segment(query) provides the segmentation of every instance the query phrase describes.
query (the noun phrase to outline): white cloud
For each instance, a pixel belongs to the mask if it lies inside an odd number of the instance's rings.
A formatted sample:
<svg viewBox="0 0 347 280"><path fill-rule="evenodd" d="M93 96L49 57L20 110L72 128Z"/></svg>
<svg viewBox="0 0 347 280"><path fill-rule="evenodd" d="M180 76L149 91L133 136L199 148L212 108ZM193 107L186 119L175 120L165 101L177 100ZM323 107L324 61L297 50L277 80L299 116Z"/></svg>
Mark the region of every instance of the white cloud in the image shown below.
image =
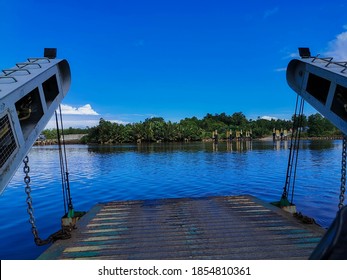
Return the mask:
<svg viewBox="0 0 347 280"><path fill-rule="evenodd" d="M95 120L91 119L85 119L75 120L63 119L63 122L64 128L70 128L68 127L76 128L80 128L93 127L98 125L99 123L99 119ZM55 119L53 123L50 123L51 128L56 128Z"/></svg>
<svg viewBox="0 0 347 280"><path fill-rule="evenodd" d="M110 120L110 122L116 123L124 125L128 124L130 123L125 121L119 120Z"/></svg>
<svg viewBox="0 0 347 280"><path fill-rule="evenodd" d="M75 107L70 105L65 104L61 104L62 117L63 121L64 128L72 127L75 128L80 128L93 127L98 125L101 117L102 118L113 123L117 123L122 125L126 125L126 124L144 121L145 118L152 118L157 116L153 114L122 114L118 115L106 114L100 114L94 110L90 104L87 104L79 107ZM56 129L56 120L54 114L44 129Z"/></svg>
<svg viewBox="0 0 347 280"><path fill-rule="evenodd" d="M83 128L96 126L100 123L99 122L100 117L95 115L85 115L69 114L65 115L63 114L62 118L63 120L63 124L64 128L72 127L75 128ZM56 121L55 116L53 116L48 123L45 128L48 129L52 129L56 128Z"/></svg>
<svg viewBox="0 0 347 280"><path fill-rule="evenodd" d="M262 116L261 119L263 119L271 121L273 118L273 120L277 120L279 118L268 116Z"/></svg>
<svg viewBox="0 0 347 280"><path fill-rule="evenodd" d="M101 115L94 110L90 104L87 104L79 107L75 107L70 105L65 104L61 104L62 117L63 121L64 128L72 127L75 128L80 128L93 127L98 125L100 118L104 118L106 120L111 122L125 125L130 123L122 120L115 116L110 115L106 116ZM56 121L55 116L53 116L48 123L45 128L48 129L52 129L56 128Z"/></svg>
<svg viewBox="0 0 347 280"><path fill-rule="evenodd" d="M296 53L290 53L287 58L295 58L299 57L299 56L298 52L294 52Z"/></svg>
<svg viewBox="0 0 347 280"><path fill-rule="evenodd" d="M65 115L100 115L95 111L93 110L90 104L87 104L83 106L79 107L74 107L69 105L63 104L61 104L62 114Z"/></svg>
<svg viewBox="0 0 347 280"><path fill-rule="evenodd" d="M273 71L277 72L285 72L287 69L287 67L282 67L284 68L278 68Z"/></svg>
<svg viewBox="0 0 347 280"><path fill-rule="evenodd" d="M334 58L334 60L347 60L347 31L344 31L336 36L336 38L328 43L328 49L325 55L330 56ZM345 29L347 26L346 24L344 27Z"/></svg>
<svg viewBox="0 0 347 280"><path fill-rule="evenodd" d="M61 104L61 109L64 127L82 128L91 127L98 125L100 117L99 113L92 109L91 105L87 104L79 107L75 107L70 105L65 104ZM46 129L56 128L56 120L54 114L46 126Z"/></svg>
<svg viewBox="0 0 347 280"><path fill-rule="evenodd" d="M76 128L80 128L93 127L99 125L100 118L101 116L97 117L92 115L63 115L63 124L64 128L70 128L68 127ZM48 123L46 127L46 129L55 129L56 127L56 122L55 117L52 117L50 121ZM110 121L111 122L120 124L125 125L129 123L121 120L109 120L105 118L106 121Z"/></svg>

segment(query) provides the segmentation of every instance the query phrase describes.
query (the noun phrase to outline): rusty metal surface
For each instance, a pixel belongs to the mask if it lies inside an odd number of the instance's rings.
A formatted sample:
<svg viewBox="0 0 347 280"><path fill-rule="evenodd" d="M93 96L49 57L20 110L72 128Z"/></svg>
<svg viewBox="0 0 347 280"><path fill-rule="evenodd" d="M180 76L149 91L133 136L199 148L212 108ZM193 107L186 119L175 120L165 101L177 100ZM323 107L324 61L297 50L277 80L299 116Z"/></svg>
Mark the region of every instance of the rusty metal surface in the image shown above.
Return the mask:
<svg viewBox="0 0 347 280"><path fill-rule="evenodd" d="M78 228L71 239L56 242L41 255L39 259L207 259L307 259L323 235L325 231L316 225L305 225L296 220L289 214L269 204L250 196L228 196L222 197L193 198L111 202L97 205L77 223Z"/></svg>

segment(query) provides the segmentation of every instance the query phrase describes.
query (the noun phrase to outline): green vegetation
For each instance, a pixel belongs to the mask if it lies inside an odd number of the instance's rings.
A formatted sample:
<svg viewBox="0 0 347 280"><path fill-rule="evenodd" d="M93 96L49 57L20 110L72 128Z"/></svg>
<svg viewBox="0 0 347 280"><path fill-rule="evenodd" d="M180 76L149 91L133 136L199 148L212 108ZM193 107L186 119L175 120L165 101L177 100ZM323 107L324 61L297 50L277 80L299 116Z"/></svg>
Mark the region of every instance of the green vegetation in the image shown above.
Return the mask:
<svg viewBox="0 0 347 280"><path fill-rule="evenodd" d="M308 117L307 124L308 128L307 133L308 137L333 137L337 135L339 136L343 135L341 133L337 128L321 115L317 113L318 114L311 115Z"/></svg>
<svg viewBox="0 0 347 280"><path fill-rule="evenodd" d="M75 128L69 127L68 129L64 129L64 133L65 135L74 134L88 134L89 132L89 128L82 129L80 128ZM57 130L55 129L45 129L47 130L43 130L42 133L45 137L47 139L57 139Z"/></svg>
<svg viewBox="0 0 347 280"><path fill-rule="evenodd" d="M273 119L269 120L259 118L256 120L248 120L242 112L237 112L231 115L225 113L217 114L207 114L202 120L195 117L183 119L179 122L166 121L160 117L148 118L143 122L123 125L105 120L101 118L98 126L92 127L81 133L88 133L88 135L82 140L87 143L98 143L102 144L119 143L152 142L169 142L192 141L201 141L205 139L211 139L213 131L218 130L219 139L226 139L228 131L232 130L234 136L236 131L252 131L252 138L260 138L272 135L273 129L279 129L290 130L293 126L294 117L290 120ZM318 113L307 117L304 114L301 121L302 137L338 137L342 134L327 120Z"/></svg>
<svg viewBox="0 0 347 280"><path fill-rule="evenodd" d="M289 120L272 119L268 120L258 117L257 120L247 119L242 112L237 112L231 115L225 113L217 114L208 114L201 119L195 117L183 119L179 122L166 121L160 117L148 118L143 122L123 125L105 120L101 118L98 126L83 129L79 128L69 128L64 130L64 135L75 134L87 134L82 140L85 143L98 143L102 144L111 143L161 142L201 141L207 139L211 139L213 131L217 130L219 139L227 139L227 132L232 131L234 138L236 131L252 131L252 138L260 138L272 135L274 128L278 130L290 130L293 126L294 116ZM315 113L307 118L304 114L301 120L302 137L341 137L341 132L319 113ZM46 129L41 133L48 139L57 139L57 133L56 129Z"/></svg>

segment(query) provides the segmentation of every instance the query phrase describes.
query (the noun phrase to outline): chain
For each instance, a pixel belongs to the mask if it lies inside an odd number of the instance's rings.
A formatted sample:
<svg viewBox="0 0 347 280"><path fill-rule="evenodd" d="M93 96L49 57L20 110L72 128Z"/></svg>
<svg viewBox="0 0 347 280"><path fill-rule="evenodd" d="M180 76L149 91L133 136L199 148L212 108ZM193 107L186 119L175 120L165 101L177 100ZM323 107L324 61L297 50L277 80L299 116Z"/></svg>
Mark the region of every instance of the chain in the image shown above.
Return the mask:
<svg viewBox="0 0 347 280"><path fill-rule="evenodd" d="M65 229L63 228L55 233L51 234L48 238L44 240L40 238L38 232L37 228L35 224L34 209L32 203L31 190L30 183L31 179L29 175L30 169L29 164L28 166L29 160L28 156L26 156L23 161L24 165L23 170L25 174L24 180L26 187L25 186L25 191L27 195L27 197L26 201L28 206L27 211L29 215L29 222L31 225L31 229L36 245L40 246L48 244L55 241L59 239L67 239L71 237L70 229Z"/></svg>
<svg viewBox="0 0 347 280"><path fill-rule="evenodd" d="M341 184L340 191L338 208L340 209L342 208L344 204L346 185L346 166L347 148L347 137L345 134L343 137L342 160L341 169Z"/></svg>
<svg viewBox="0 0 347 280"><path fill-rule="evenodd" d="M31 179L29 175L30 169L29 164L28 166L29 160L28 156L26 156L23 161L24 165L23 170L25 175L24 180L26 186L25 187L25 191L27 195L27 197L26 201L28 206L27 211L29 215L29 222L31 225L31 230L34 237L34 241L38 246L42 241L39 237L37 228L35 224L34 209L32 203L31 190L30 183Z"/></svg>

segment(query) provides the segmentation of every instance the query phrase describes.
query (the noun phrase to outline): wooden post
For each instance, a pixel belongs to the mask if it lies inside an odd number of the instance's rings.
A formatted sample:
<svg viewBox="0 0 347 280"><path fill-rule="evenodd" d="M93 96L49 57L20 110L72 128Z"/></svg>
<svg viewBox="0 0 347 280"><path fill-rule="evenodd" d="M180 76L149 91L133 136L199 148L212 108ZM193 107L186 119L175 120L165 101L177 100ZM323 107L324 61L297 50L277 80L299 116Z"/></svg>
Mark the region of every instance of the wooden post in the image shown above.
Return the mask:
<svg viewBox="0 0 347 280"><path fill-rule="evenodd" d="M214 143L217 144L218 144L218 132L219 131L215 130L214 135Z"/></svg>

